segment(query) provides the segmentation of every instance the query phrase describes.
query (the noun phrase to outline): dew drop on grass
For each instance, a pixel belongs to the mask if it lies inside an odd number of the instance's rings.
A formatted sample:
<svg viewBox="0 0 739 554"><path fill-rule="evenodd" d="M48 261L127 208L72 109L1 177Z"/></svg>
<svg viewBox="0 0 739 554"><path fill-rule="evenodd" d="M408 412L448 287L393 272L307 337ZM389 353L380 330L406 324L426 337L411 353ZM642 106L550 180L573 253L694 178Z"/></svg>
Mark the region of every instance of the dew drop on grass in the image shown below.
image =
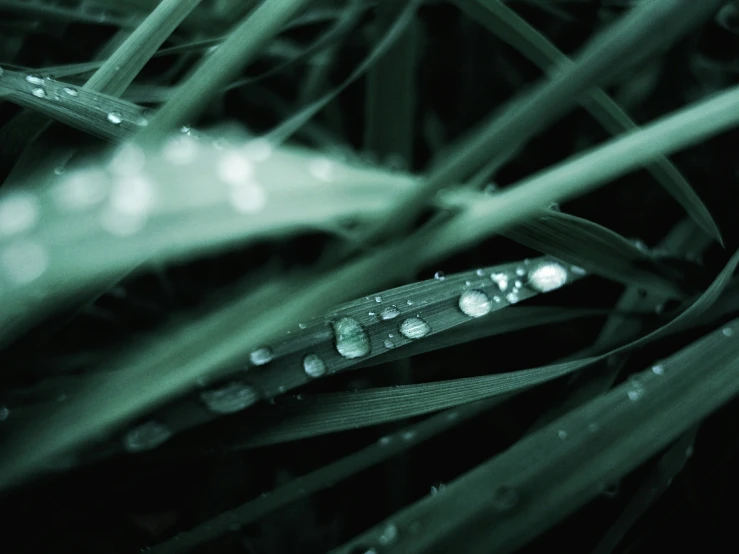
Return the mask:
<svg viewBox="0 0 739 554"><path fill-rule="evenodd" d="M10 194L0 201L0 234L9 235L25 231L31 228L35 224L38 219L39 211L39 206L35 196L29 193L18 191Z"/></svg>
<svg viewBox="0 0 739 554"><path fill-rule="evenodd" d="M431 496L435 496L441 492L446 488L446 485L442 482L435 482L430 488L430 494Z"/></svg>
<svg viewBox="0 0 739 554"><path fill-rule="evenodd" d="M261 347L251 352L250 356L250 360L253 365L259 366L264 365L272 361L273 357L273 352L271 348L267 347Z"/></svg>
<svg viewBox="0 0 739 554"><path fill-rule="evenodd" d="M248 142L243 151L248 158L254 161L264 161L269 158L272 154L273 149L272 146L268 140L263 138L258 138Z"/></svg>
<svg viewBox="0 0 739 554"><path fill-rule="evenodd" d="M431 330L431 329L428 323L419 317L412 317L404 320L401 324L399 330L403 336L409 339L418 339L427 335Z"/></svg>
<svg viewBox="0 0 739 554"><path fill-rule="evenodd" d="M388 524L383 530L378 540L381 545L385 546L389 545L393 543L397 540L398 536L398 527L394 524Z"/></svg>
<svg viewBox="0 0 739 554"><path fill-rule="evenodd" d="M26 284L33 281L42 275L49 265L49 259L45 248L41 244L31 241L23 240L12 243L3 250L0 256L4 271L11 280L19 284Z"/></svg>
<svg viewBox="0 0 739 554"><path fill-rule="evenodd" d="M380 303L382 302L382 297L380 296L376 296L375 298L375 302Z"/></svg>
<svg viewBox="0 0 739 554"><path fill-rule="evenodd" d="M568 435L567 431L561 429L557 431L558 437L562 440L566 440L568 436Z"/></svg>
<svg viewBox="0 0 739 554"><path fill-rule="evenodd" d="M560 288L566 283L568 275L566 268L560 264L555 262L548 262L537 266L528 272L528 285L536 291L544 293Z"/></svg>
<svg viewBox="0 0 739 554"><path fill-rule="evenodd" d="M473 317L480 317L486 315L492 311L492 301L486 293L480 290L474 289L476 290L468 290L461 294L458 304L461 311L466 315Z"/></svg>
<svg viewBox="0 0 739 554"><path fill-rule="evenodd" d="M638 378L634 377L629 380L629 388L627 394L630 400L635 401L639 400L643 396L645 391L644 387L642 383Z"/></svg>
<svg viewBox="0 0 739 554"><path fill-rule="evenodd" d="M390 349L394 348L395 346L395 344L389 339L385 339L384 343L385 348Z"/></svg>
<svg viewBox="0 0 739 554"><path fill-rule="evenodd" d="M495 272L490 275L491 280L495 283L501 292L507 290L509 283L509 279L506 273L499 272Z"/></svg>
<svg viewBox="0 0 739 554"><path fill-rule="evenodd" d="M400 311L395 305L384 308L381 313L380 316L382 320L389 320L393 319L399 315L400 315Z"/></svg>
<svg viewBox="0 0 739 554"><path fill-rule="evenodd" d="M484 270L482 269L477 269L476 272L475 272L478 277L484 277Z"/></svg>
<svg viewBox="0 0 739 554"><path fill-rule="evenodd" d="M525 275L526 273L526 269L522 266L518 266L515 271L516 275L520 277Z"/></svg>
<svg viewBox="0 0 739 554"><path fill-rule="evenodd" d="M253 167L251 163L245 156L234 151L230 151L222 155L219 160L217 166L217 174L226 183L232 185L241 185L248 182L253 173Z"/></svg>
<svg viewBox="0 0 739 554"><path fill-rule="evenodd" d="M655 364L657 365L652 366L652 372L656 375L663 375L664 373L664 366L660 364Z"/></svg>
<svg viewBox="0 0 739 554"><path fill-rule="evenodd" d="M236 412L244 409L254 404L258 399L258 395L253 388L241 382L235 381L220 388L202 392L199 397L212 412L220 414L227 414Z"/></svg>
<svg viewBox="0 0 739 554"><path fill-rule="evenodd" d="M8 418L10 414L10 410L5 406L0 406L0 421L6 421Z"/></svg>
<svg viewBox="0 0 739 554"><path fill-rule="evenodd" d="M308 168L311 175L324 182L330 182L334 180L334 165L332 161L326 158L320 158L311 161Z"/></svg>
<svg viewBox="0 0 739 554"><path fill-rule="evenodd" d="M32 89L32 93L35 97L40 98L47 98L47 94L44 88L39 87L35 87L37 88Z"/></svg>
<svg viewBox="0 0 739 554"><path fill-rule="evenodd" d="M303 368L308 377L317 378L325 375L327 368L325 363L321 357L315 354L307 354L303 360Z"/></svg>
<svg viewBox="0 0 739 554"><path fill-rule="evenodd" d="M440 271L438 271L434 274L434 278L439 281L443 281L445 279L445 275L444 272Z"/></svg>
<svg viewBox="0 0 739 554"><path fill-rule="evenodd" d="M516 304L519 300L519 296L517 292L516 291L512 291L506 295L506 300L511 304Z"/></svg>
<svg viewBox="0 0 739 554"><path fill-rule="evenodd" d="M30 75L26 75L25 80L29 83L35 85L43 85L45 82L43 78L36 76Z"/></svg>
<svg viewBox="0 0 739 554"><path fill-rule="evenodd" d="M722 334L727 337L729 337L733 335L733 331L730 327L726 327L722 329Z"/></svg>
<svg viewBox="0 0 739 554"><path fill-rule="evenodd" d="M173 164L184 165L192 162L197 154L197 143L191 138L186 136L184 137L180 136L171 139L166 142L162 149L162 154L165 159Z"/></svg>
<svg viewBox="0 0 739 554"><path fill-rule="evenodd" d="M154 421L150 421L128 431L124 437L123 441L125 449L129 452L138 452L152 449L160 445L171 437L172 431L164 424Z"/></svg>
<svg viewBox="0 0 739 554"><path fill-rule="evenodd" d="M122 123L123 119L122 113L113 111L107 114L107 120L111 123L116 125Z"/></svg>
<svg viewBox="0 0 739 554"><path fill-rule="evenodd" d="M340 355L346 358L351 359L362 357L370 353L370 343L369 338L365 330L362 326L356 319L348 317L344 317L332 323L336 349Z"/></svg>
<svg viewBox="0 0 739 554"><path fill-rule="evenodd" d="M253 182L247 182L232 188L230 194L230 201L234 209L242 213L253 214L261 211L266 202L266 195L262 187Z"/></svg>
<svg viewBox="0 0 739 554"><path fill-rule="evenodd" d="M62 91L71 97L78 97L78 93L75 89L68 87L64 87Z"/></svg>

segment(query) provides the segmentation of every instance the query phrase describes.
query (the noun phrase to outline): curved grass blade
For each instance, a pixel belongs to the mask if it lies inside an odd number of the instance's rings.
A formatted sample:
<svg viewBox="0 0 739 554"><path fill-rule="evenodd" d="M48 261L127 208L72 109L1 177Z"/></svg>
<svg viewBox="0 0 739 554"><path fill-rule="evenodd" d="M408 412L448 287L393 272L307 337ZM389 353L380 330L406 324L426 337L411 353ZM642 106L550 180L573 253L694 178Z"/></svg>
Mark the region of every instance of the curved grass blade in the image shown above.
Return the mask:
<svg viewBox="0 0 739 554"><path fill-rule="evenodd" d="M431 553L455 551L511 553L598 495L603 484L622 477L739 393L739 383L735 375L739 365L739 342L726 336L739 333L739 320L727 325L728 332L717 331L679 351L664 362L664 372L659 373L648 369L638 375L638 379L618 386L609 393L566 415L447 485L443 496L424 499L405 509L333 552L337 554L378 545L384 529L391 524L397 531L396 540L383 546L385 552ZM422 533L412 533L409 526L421 524Z"/></svg>
<svg viewBox="0 0 739 554"><path fill-rule="evenodd" d="M669 44L690 28L699 24L720 4L721 0L714 0L698 3L688 0L656 0L639 4L615 24L591 40L578 54L576 64L559 69L525 95L514 99L495 112L493 116L471 135L460 141L451 152L445 153L437 167L432 167L421 185L398 203L383 222L379 222L367 231L367 240L370 244L395 234L416 218L431 197L442 187L461 182L489 160L509 157L542 129L574 107L578 97L596 85L602 85L619 70L640 60ZM546 191L541 203L545 206L554 201Z"/></svg>
<svg viewBox="0 0 739 554"><path fill-rule="evenodd" d="M48 21L55 24L60 22L79 23L94 25L112 25L124 29L132 29L140 25L141 19L137 14L127 16L105 13L101 9L99 13L41 2L30 2L15 0L0 0L0 12L11 13L28 16L37 20Z"/></svg>
<svg viewBox="0 0 739 554"><path fill-rule="evenodd" d="M276 510L310 494L329 488L339 482L404 452L408 449L424 442L494 407L501 399L476 403L438 414L393 434L385 436L378 441L352 454L328 464L308 474L298 477L267 495L260 496L199 525L149 549L149 554L179 554L211 541L227 532L235 525L247 525Z"/></svg>
<svg viewBox="0 0 739 554"><path fill-rule="evenodd" d="M478 22L490 30L499 38L513 47L545 71L552 71L554 67L570 67L573 62L556 48L550 41L500 0L455 0L456 5ZM661 156L645 167L663 187L686 211L690 216L703 230L722 244L721 234L708 209L679 171L667 158ZM624 111L602 89L592 89L580 102L608 132L615 135L638 128Z"/></svg>

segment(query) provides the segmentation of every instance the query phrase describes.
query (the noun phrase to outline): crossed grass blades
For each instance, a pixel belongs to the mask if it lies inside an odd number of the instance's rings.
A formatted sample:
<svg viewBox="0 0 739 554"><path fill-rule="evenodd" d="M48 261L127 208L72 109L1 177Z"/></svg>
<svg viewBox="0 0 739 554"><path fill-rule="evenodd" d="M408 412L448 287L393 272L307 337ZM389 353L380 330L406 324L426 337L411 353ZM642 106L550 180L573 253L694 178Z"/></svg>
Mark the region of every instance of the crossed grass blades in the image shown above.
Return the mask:
<svg viewBox="0 0 739 554"><path fill-rule="evenodd" d="M169 468L183 459L204 459L215 468L241 463L255 483L282 475L278 482L228 495L229 483L213 481L207 508L146 537L126 537L126 546L96 547L98 552L271 551L400 552L511 552L521 548L637 472L622 513L613 515L591 548L613 552L682 471L707 418L734 398L739 360L735 236L717 221L693 185L666 156L714 139L739 123L739 89L714 66L709 91L637 125L610 93L619 84L623 102L649 93L622 83L639 71L648 87L668 51L698 58L677 48L712 24L731 34L735 2L655 0L616 10L602 1L592 13L566 2L549 3L488 0L343 2L290 0L209 4L188 0L100 2L82 6L66 2L0 2L0 9L16 24L0 64L3 188L0 192L0 342L3 352L1 488L10 500L116 467ZM421 134L416 114L425 110L417 69L428 63L424 47L436 39L428 24L436 9L514 49L497 60L510 73L511 59L528 59L546 74L484 106L490 115L449 134L435 111L428 110ZM558 207L643 168L685 215L654 249ZM493 449L463 446L454 479L421 498L408 484L426 447L470 428L479 443L493 418L508 417L536 393L540 404L532 417L519 418ZM501 188L494 184L550 126L581 105L612 137L569 150L566 159L526 169ZM358 476L381 472L383 510L366 519L322 521L322 502L335 486L356 487ZM70 33L79 28L108 32L96 55L71 61L48 51L30 57L21 49L41 33ZM534 350L550 328L600 330L577 352L541 352L536 365L518 365L506 339L523 332ZM519 13L542 21L549 31L585 16L602 24L565 55ZM479 344L496 344L481 372L453 353ZM293 476L288 461L312 444L334 445ZM624 292L592 308L579 301L588 285ZM196 265L237 268L225 279L187 278ZM481 246L497 235L526 255L507 257ZM363 85L362 118L350 116L341 99ZM237 126L195 130L192 123L228 120L231 112L248 115ZM360 145L375 158L357 154L342 133L361 122ZM455 256L467 260L458 271L427 273ZM359 33L369 46L347 66L343 51L356 49ZM428 361L447 352L455 362L438 371ZM285 272L270 264L292 256L301 260ZM714 248L720 261L704 266L696 260ZM300 89L285 102L279 79ZM246 107L232 108L222 100L235 94ZM311 236L310 247L290 243Z"/></svg>

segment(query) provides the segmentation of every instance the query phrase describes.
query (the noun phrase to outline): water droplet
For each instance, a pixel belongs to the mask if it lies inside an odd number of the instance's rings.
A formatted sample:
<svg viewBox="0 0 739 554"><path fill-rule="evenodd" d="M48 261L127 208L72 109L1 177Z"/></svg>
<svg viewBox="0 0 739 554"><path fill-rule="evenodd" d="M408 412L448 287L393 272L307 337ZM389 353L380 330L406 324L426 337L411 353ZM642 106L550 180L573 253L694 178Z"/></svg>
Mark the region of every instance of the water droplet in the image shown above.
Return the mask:
<svg viewBox="0 0 739 554"><path fill-rule="evenodd" d="M258 400L259 396L253 388L239 381L235 381L220 388L205 391L200 394L200 398L212 412L222 414L227 414L236 412L244 409L252 405Z"/></svg>
<svg viewBox="0 0 739 554"><path fill-rule="evenodd" d="M568 435L567 431L563 430L558 430L557 434L560 439L563 440L567 439Z"/></svg>
<svg viewBox="0 0 739 554"><path fill-rule="evenodd" d="M602 484L600 488L600 493L604 496L608 498L614 498L619 495L620 486L619 482L615 481L610 483Z"/></svg>
<svg viewBox="0 0 739 554"><path fill-rule="evenodd" d="M444 272L440 271L438 271L434 274L434 278L437 280L442 281L445 279L445 276Z"/></svg>
<svg viewBox="0 0 739 554"><path fill-rule="evenodd" d="M273 357L273 352L271 348L267 347L261 347L251 352L250 356L250 360L253 365L259 366L264 365L272 361Z"/></svg>
<svg viewBox="0 0 739 554"><path fill-rule="evenodd" d="M664 373L664 366L660 364L655 364L657 365L652 366L652 372L657 375L663 375Z"/></svg>
<svg viewBox="0 0 739 554"><path fill-rule="evenodd" d="M501 303L502 300L501 297L496 295L497 296L493 296L493 301L496 303Z"/></svg>
<svg viewBox="0 0 739 554"><path fill-rule="evenodd" d="M484 277L484 270L482 269L477 269L476 272L475 272L478 277Z"/></svg>
<svg viewBox="0 0 739 554"><path fill-rule="evenodd" d="M308 167L309 171L313 176L322 181L329 182L334 181L334 165L332 161L326 158L311 160Z"/></svg>
<svg viewBox="0 0 739 554"><path fill-rule="evenodd" d="M508 289L509 279L506 273L499 272L495 272L490 275L491 280L497 285L500 291L504 291Z"/></svg>
<svg viewBox="0 0 739 554"><path fill-rule="evenodd" d="M344 317L332 323L335 340L335 346L338 352L346 358L352 359L366 356L370 351L370 342L367 333L358 321L349 317Z"/></svg>
<svg viewBox="0 0 739 554"><path fill-rule="evenodd" d="M154 203L155 199L155 190L153 185L147 178L142 175L132 175L116 179L111 190L110 197L110 205L117 212L124 214L137 215L143 215L148 214Z"/></svg>
<svg viewBox="0 0 739 554"><path fill-rule="evenodd" d="M635 401L639 400L643 395L645 391L643 384L637 377L632 377L629 381L629 388L627 392L628 396L630 400Z"/></svg>
<svg viewBox="0 0 739 554"><path fill-rule="evenodd" d="M494 490L492 498L494 506L500 511L507 511L515 507L519 501L519 496L517 491L514 487L507 485L502 485Z"/></svg>
<svg viewBox="0 0 739 554"><path fill-rule="evenodd" d="M413 440L416 436L416 432L411 430L412 431L407 431L403 432L402 437L403 439L408 441Z"/></svg>
<svg viewBox="0 0 739 554"><path fill-rule="evenodd" d="M221 156L217 165L217 175L225 182L232 185L241 185L247 183L253 174L253 167L250 161L244 155L234 151L230 151Z"/></svg>
<svg viewBox="0 0 739 554"><path fill-rule="evenodd" d="M506 300L511 304L516 304L519 300L519 296L517 292L516 291L512 291L506 295Z"/></svg>
<svg viewBox="0 0 739 554"><path fill-rule="evenodd" d="M395 305L384 308L381 313L380 316L382 320L390 320L400 315L400 311Z"/></svg>
<svg viewBox="0 0 739 554"><path fill-rule="evenodd" d="M689 445L686 449L685 454L685 458L689 458L693 456L694 450L693 445Z"/></svg>
<svg viewBox="0 0 739 554"><path fill-rule="evenodd" d="M119 112L115 112L115 111L107 114L107 120L111 123L116 125L122 123L123 119L123 115Z"/></svg>
<svg viewBox="0 0 739 554"><path fill-rule="evenodd" d="M382 297L380 296L376 296L375 298L375 302L380 303L382 302Z"/></svg>
<svg viewBox="0 0 739 554"><path fill-rule="evenodd" d="M431 329L428 323L419 317L411 317L403 321L400 326L400 333L408 339L418 339L427 335L431 330Z"/></svg>
<svg viewBox="0 0 739 554"><path fill-rule="evenodd" d="M538 266L529 272L528 277L528 285L535 290L543 293L551 291L561 287L566 283L568 275L565 267L558 263L554 262L548 262Z"/></svg>
<svg viewBox="0 0 739 554"><path fill-rule="evenodd" d="M518 266L515 271L516 275L520 277L526 275L526 269L522 266Z"/></svg>
<svg viewBox="0 0 739 554"><path fill-rule="evenodd" d="M492 311L492 302L486 293L480 290L475 289L466 291L460 296L458 304L461 311L466 315L473 317L480 317L486 315Z"/></svg>
<svg viewBox="0 0 739 554"><path fill-rule="evenodd" d="M65 209L74 210L88 208L100 202L105 198L108 177L102 170L84 170L86 171L76 172L56 184L53 193L58 203Z"/></svg>
<svg viewBox="0 0 739 554"><path fill-rule="evenodd" d="M251 214L261 211L266 203L266 194L263 188L254 182L248 182L232 188L230 194L230 201L234 208L239 212Z"/></svg>
<svg viewBox="0 0 739 554"><path fill-rule="evenodd" d="M24 79L31 84L36 85L43 85L45 82L43 78L37 76L27 75Z"/></svg>
<svg viewBox="0 0 739 554"><path fill-rule="evenodd" d="M390 349L394 348L395 346L395 345L391 340L387 339L386 338L383 344L384 344L385 348Z"/></svg>
<svg viewBox="0 0 739 554"><path fill-rule="evenodd" d="M63 166L59 166L54 169L54 171L55 175L59 176L63 175L65 171L65 167Z"/></svg>
<svg viewBox="0 0 739 554"><path fill-rule="evenodd" d="M729 337L733 335L733 331L730 327L726 327L722 329L722 334L727 337Z"/></svg>
<svg viewBox="0 0 739 554"><path fill-rule="evenodd" d="M162 154L165 159L173 164L184 165L193 161L197 152L197 144L195 140L186 136L177 136L167 141L162 148Z"/></svg>
<svg viewBox="0 0 739 554"><path fill-rule="evenodd" d="M309 377L316 378L323 376L326 372L327 368L326 364L321 357L315 354L307 354L303 360L303 368L305 372Z"/></svg>
<svg viewBox="0 0 739 554"><path fill-rule="evenodd" d="M572 265L569 270L573 273L580 275L584 275L587 273L586 270L581 267Z"/></svg>
<svg viewBox="0 0 739 554"><path fill-rule="evenodd" d="M110 163L109 168L112 173L121 176L130 176L135 175L141 172L145 165L146 157L142 149L131 143L129 143L120 148L115 154Z"/></svg>
<svg viewBox="0 0 739 554"><path fill-rule="evenodd" d="M164 424L154 421L150 421L129 431L125 436L123 441L125 449L130 452L139 452L155 448L170 438L172 434L171 430Z"/></svg>
<svg viewBox="0 0 739 554"><path fill-rule="evenodd" d="M388 436L383 436L378 440L379 444L385 446L391 443L392 441L392 437Z"/></svg>
<svg viewBox="0 0 739 554"><path fill-rule="evenodd" d="M8 418L10 414L10 410L5 406L0 406L0 421L6 421Z"/></svg>
<svg viewBox="0 0 739 554"><path fill-rule="evenodd" d="M47 98L47 94L44 88L38 87L33 89L32 88L32 93L35 97L40 98Z"/></svg>
<svg viewBox="0 0 739 554"><path fill-rule="evenodd" d="M368 316L372 318L375 318L376 316L376 312L372 311L370 311L369 313L368 311Z"/></svg>
<svg viewBox="0 0 739 554"><path fill-rule="evenodd" d="M138 116L135 122L136 126L144 127L148 126L149 121L147 117L142 116Z"/></svg>
<svg viewBox="0 0 739 554"><path fill-rule="evenodd" d="M431 496L435 496L445 489L446 485L442 482L435 482L430 488L430 494Z"/></svg>
<svg viewBox="0 0 739 554"><path fill-rule="evenodd" d="M40 244L32 241L22 240L13 243L6 247L0 255L0 259L4 269L9 278L19 284L25 284L33 281L42 275L49 265L49 260L48 255L44 247Z"/></svg>
<svg viewBox="0 0 739 554"><path fill-rule="evenodd" d="M413 305L413 301L411 300L407 300L406 304L409 306L412 306Z"/></svg>
<svg viewBox="0 0 739 554"><path fill-rule="evenodd" d="M383 530L378 540L381 545L386 546L396 541L398 537L398 529L396 525L392 524L388 524Z"/></svg>
<svg viewBox="0 0 739 554"><path fill-rule="evenodd" d="M484 194L491 196L495 194L499 189L497 185L494 183L490 183L485 186L484 190Z"/></svg>
<svg viewBox="0 0 739 554"><path fill-rule="evenodd" d="M34 195L26 192L18 191L11 193L0 200L0 234L8 235L26 231L34 225L38 219L39 211L39 205Z"/></svg>
<svg viewBox="0 0 739 554"><path fill-rule="evenodd" d="M68 87L63 87L63 92L72 97L78 97L78 93L75 89Z"/></svg>

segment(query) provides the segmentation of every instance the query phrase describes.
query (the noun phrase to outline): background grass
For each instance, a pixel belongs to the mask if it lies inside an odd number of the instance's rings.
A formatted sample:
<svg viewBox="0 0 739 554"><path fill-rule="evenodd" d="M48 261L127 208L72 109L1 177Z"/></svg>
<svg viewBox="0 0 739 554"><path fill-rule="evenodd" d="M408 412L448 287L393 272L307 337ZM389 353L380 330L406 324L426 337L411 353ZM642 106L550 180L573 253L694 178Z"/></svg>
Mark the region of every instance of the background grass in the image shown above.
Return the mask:
<svg viewBox="0 0 739 554"><path fill-rule="evenodd" d="M0 2L0 473L4 550L11 553L450 552L647 552L679 545L714 550L732 538L732 512L723 507L735 497L737 328L736 135L739 9L735 1L652 0L254 1L127 0ZM567 274L566 286L537 291L530 277L540 264L560 264ZM351 357L341 355L334 323L347 316L362 325ZM406 335L408 317L429 325L422 337ZM475 289L477 302L474 318L461 299ZM306 369L305 358L317 354L324 364Z"/></svg>

